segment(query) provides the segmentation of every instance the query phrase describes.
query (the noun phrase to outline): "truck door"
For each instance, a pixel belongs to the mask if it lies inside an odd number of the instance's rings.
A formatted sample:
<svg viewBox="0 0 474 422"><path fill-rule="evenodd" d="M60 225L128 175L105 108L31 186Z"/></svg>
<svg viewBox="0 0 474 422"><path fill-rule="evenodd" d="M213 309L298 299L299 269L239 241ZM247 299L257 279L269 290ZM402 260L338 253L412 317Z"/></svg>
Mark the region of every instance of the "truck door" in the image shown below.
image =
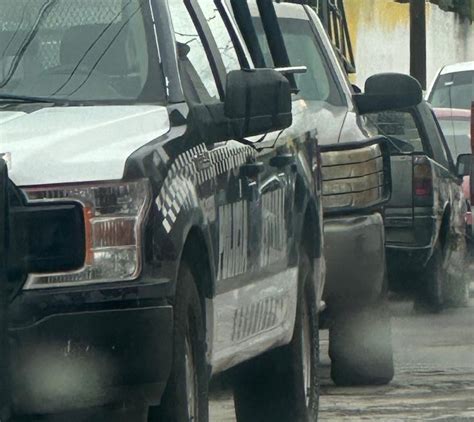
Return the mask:
<svg viewBox="0 0 474 422"><path fill-rule="evenodd" d="M261 164L257 162L255 149L233 140L198 146L192 157L198 183L199 199L213 244L213 262L215 285L215 296L208 304L208 322L211 326L208 332L214 334L209 340L209 358L215 370L222 369L227 363L227 357L234 356L239 347L244 348L246 339L257 331L257 325L252 323L255 316L250 312L253 301L258 301L259 297L244 290L250 279L254 280L259 266L258 253L262 221L259 182ZM208 104L224 98L226 73L241 68L232 41L220 14L212 0L189 2L169 2L178 49L181 79L188 104Z"/></svg>
<svg viewBox="0 0 474 422"><path fill-rule="evenodd" d="M260 151L242 141L234 140L199 146L194 158L197 171L204 181L199 188L199 194L214 246L215 297L208 304L213 337L210 341L210 360L215 371L225 369L237 359L245 360L260 353L271 344L290 342L296 307L296 270L292 278L282 274L288 267L287 232L289 224L285 217L288 183L292 160L281 151L273 148L279 133L269 134L267 147ZM225 20L232 18L212 0L197 0L189 3L171 2L170 7L180 57L182 78L188 102L206 103L225 98L225 82L228 73L248 66L244 44L231 33ZM280 156L277 161L272 160L276 155ZM197 48L202 52L193 54Z"/></svg>
<svg viewBox="0 0 474 422"><path fill-rule="evenodd" d="M224 141L199 146L193 157L197 177L204 183L199 183L199 195L216 249L214 262L217 294L232 290L232 280L252 271L256 263L249 251L255 251L257 247L254 227L261 227L261 216L254 212L259 203L259 191L254 179L258 177L260 169L255 160L255 153L253 149L236 141ZM207 104L225 97L225 80L227 72L240 69L240 64L231 40L220 14L212 0L202 0L185 6L184 2L171 2L170 6L177 43L181 77L186 97L189 103Z"/></svg>
<svg viewBox="0 0 474 422"><path fill-rule="evenodd" d="M300 147L295 138L300 137L306 142L306 132L293 124L292 127L280 132L269 133L262 137L256 137L249 139L257 151L255 161L252 166L258 169L258 174L254 174L250 183L257 187L259 200L251 215L258 215L257 219L252 223L251 234L256 247L252 249L255 268L255 279L261 280L264 285L270 283L275 286L281 286L282 279L286 279L286 284L296 280L296 272L297 258L294 245L296 236L294 208L294 201L296 174L295 170L296 156ZM241 18L242 11L234 7L237 2L227 2L228 10L233 12L228 15L230 19L235 19L237 35L245 39L250 51L245 55L245 60L257 67L275 68L277 62L286 60L283 53L274 47L272 52L268 42L268 24L265 31L263 22L269 16L261 16L255 3L251 4L249 10L253 19L252 27L243 25ZM282 300L282 310L286 305L285 300ZM298 114L293 110L294 117ZM300 154L306 159L306 154ZM275 6L277 13L279 8Z"/></svg>

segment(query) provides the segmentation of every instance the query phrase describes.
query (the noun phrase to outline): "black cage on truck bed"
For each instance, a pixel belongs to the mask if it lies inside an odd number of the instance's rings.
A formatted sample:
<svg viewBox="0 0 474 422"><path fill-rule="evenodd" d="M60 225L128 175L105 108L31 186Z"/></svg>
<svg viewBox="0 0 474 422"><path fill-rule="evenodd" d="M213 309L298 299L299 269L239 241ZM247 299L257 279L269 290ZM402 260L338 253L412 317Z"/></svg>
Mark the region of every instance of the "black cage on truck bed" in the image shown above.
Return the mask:
<svg viewBox="0 0 474 422"><path fill-rule="evenodd" d="M317 12L322 24L326 31L348 74L352 74L356 73L356 67L351 40L344 4L344 0L285 0L289 3L306 4L310 6Z"/></svg>

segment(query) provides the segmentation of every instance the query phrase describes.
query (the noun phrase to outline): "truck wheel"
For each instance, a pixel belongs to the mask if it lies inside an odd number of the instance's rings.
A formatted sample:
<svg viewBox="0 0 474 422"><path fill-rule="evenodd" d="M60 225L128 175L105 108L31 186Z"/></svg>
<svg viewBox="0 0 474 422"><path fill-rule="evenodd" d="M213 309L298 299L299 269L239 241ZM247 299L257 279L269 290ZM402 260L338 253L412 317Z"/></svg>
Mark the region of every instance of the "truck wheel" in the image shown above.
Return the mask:
<svg viewBox="0 0 474 422"><path fill-rule="evenodd" d="M194 278L187 264L183 262L180 268L176 293L174 313L173 364L168 384L159 407L149 409L149 422L181 422L185 421L202 422L208 422L208 385L209 381L206 368L205 347L205 333L201 303Z"/></svg>
<svg viewBox="0 0 474 422"><path fill-rule="evenodd" d="M443 295L444 305L448 307L463 307L468 306L470 297L470 282L466 268L468 264L468 258L467 243L465 239L461 239L457 245L451 244L451 247L447 254L447 274L446 283L443 290Z"/></svg>
<svg viewBox="0 0 474 422"><path fill-rule="evenodd" d="M439 243L435 248L431 258L422 277L422 281L416 303L418 309L422 308L435 313L439 312L446 306L451 306L456 307L467 306L469 299L469 284L464 269L466 262L466 251L465 246L461 245L456 250L452 242L449 238L444 248Z"/></svg>
<svg viewBox="0 0 474 422"><path fill-rule="evenodd" d="M331 321L329 332L329 355L331 359L331 377L335 384L342 386L365 385L386 385L393 379L394 370L390 314L385 303L363 309L353 310L337 316Z"/></svg>
<svg viewBox="0 0 474 422"><path fill-rule="evenodd" d="M312 276L312 267L308 257L305 253L301 259L299 274L301 290L299 294L295 327L292 342L288 345L271 351L237 368L234 383L234 399L237 422L286 422L290 421L307 422L314 422L318 420L319 397L319 333L318 314L316 304L316 296Z"/></svg>

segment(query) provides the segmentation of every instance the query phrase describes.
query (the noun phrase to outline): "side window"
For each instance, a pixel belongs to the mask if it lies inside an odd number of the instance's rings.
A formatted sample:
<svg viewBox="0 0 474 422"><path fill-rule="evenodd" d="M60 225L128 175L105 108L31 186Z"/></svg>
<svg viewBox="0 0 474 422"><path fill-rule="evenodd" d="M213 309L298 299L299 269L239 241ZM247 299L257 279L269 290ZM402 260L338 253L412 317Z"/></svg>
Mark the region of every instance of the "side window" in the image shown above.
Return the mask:
<svg viewBox="0 0 474 422"><path fill-rule="evenodd" d="M423 121L426 134L432 150L434 160L439 164L447 169L452 169L450 154L447 151L444 137L440 129L433 111L428 103L422 103L417 109Z"/></svg>
<svg viewBox="0 0 474 422"><path fill-rule="evenodd" d="M431 142L436 161L445 167L445 168L450 169L455 167L451 165L452 161L452 156L447 147L447 143L434 113L431 109L430 111L433 118L433 134Z"/></svg>
<svg viewBox="0 0 474 422"><path fill-rule="evenodd" d="M193 21L183 1L170 1L169 4L177 45L178 60L180 68L182 82L186 97L190 100L198 102L207 102L219 99L219 93L215 79L204 46Z"/></svg>
<svg viewBox="0 0 474 422"><path fill-rule="evenodd" d="M312 28L311 23L305 20L288 18L280 20L284 38L292 66L306 66L308 70L305 74L296 75L296 79L297 85L300 90L299 96L304 99L310 101L322 101L337 106L343 106L344 102L336 84L322 49L317 40Z"/></svg>
<svg viewBox="0 0 474 422"><path fill-rule="evenodd" d="M265 65L270 68L274 68L276 67L274 63L269 44L264 29L261 17L257 9L254 12L253 21L254 27L256 31L260 47L262 51L264 57Z"/></svg>
<svg viewBox="0 0 474 422"><path fill-rule="evenodd" d="M227 73L233 70L239 70L241 67L234 45L226 27L222 17L213 0L199 0L199 4L219 50Z"/></svg>

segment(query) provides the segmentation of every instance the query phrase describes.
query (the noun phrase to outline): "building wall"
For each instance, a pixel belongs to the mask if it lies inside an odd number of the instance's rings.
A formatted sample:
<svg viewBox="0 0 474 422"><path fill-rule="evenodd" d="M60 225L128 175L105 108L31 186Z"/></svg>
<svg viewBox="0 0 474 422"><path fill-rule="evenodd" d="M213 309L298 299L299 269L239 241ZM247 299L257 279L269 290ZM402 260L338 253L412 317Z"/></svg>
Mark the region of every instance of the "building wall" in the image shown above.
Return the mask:
<svg viewBox="0 0 474 422"><path fill-rule="evenodd" d="M409 5L397 3L392 0L345 0L346 11L353 44L357 68L357 75L352 79L356 84L363 87L365 81L370 75L381 72L400 72L409 73L410 68L409 33ZM442 11L435 5L427 2L427 77L429 86L441 66L464 61L474 61L474 25L467 20L460 19L458 15Z"/></svg>

